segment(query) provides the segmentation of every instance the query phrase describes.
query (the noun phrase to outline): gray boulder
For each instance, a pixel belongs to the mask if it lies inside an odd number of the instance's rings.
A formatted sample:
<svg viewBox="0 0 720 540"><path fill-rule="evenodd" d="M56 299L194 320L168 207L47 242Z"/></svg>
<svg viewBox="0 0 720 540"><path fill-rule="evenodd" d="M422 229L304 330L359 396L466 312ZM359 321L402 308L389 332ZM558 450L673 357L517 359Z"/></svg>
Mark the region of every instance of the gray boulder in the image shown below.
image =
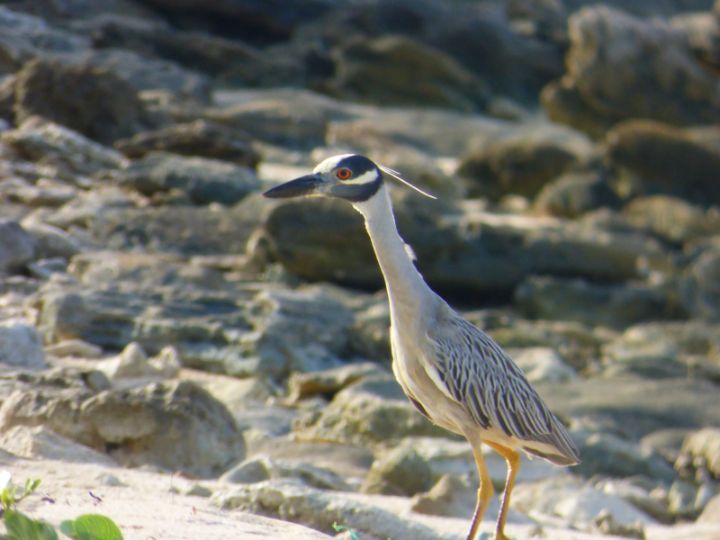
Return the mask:
<svg viewBox="0 0 720 540"><path fill-rule="evenodd" d="M46 367L45 357L40 336L35 328L20 320L12 319L0 322L0 363L16 368L33 369L42 369Z"/></svg>
<svg viewBox="0 0 720 540"><path fill-rule="evenodd" d="M34 237L23 228L20 224L15 221L2 220L0 223L0 273L9 273L16 272L21 269L35 257L36 241Z"/></svg>

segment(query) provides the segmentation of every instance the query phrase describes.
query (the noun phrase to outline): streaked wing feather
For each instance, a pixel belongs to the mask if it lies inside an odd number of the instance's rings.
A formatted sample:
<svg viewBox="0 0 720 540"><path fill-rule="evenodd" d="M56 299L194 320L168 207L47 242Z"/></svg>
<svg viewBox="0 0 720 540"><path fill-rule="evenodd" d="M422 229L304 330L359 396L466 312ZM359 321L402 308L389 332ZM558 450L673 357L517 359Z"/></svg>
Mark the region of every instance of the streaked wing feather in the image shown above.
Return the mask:
<svg viewBox="0 0 720 540"><path fill-rule="evenodd" d="M577 459L577 450L560 422L547 407L539 395L526 379L522 371L492 338L459 316L455 315L429 331L428 336L432 350L426 359L430 372L434 371L437 376L432 377L444 393L463 406L476 423L483 428L496 427L509 436L522 440L550 444L566 455Z"/></svg>

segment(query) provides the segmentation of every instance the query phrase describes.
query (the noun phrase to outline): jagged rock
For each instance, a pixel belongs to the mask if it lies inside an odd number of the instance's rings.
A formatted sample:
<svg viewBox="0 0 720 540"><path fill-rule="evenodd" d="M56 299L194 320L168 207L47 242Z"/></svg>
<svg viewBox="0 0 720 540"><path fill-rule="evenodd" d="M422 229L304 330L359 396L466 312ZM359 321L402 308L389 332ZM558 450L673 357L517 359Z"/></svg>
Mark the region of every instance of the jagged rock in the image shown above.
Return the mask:
<svg viewBox="0 0 720 540"><path fill-rule="evenodd" d="M216 475L244 456L245 450L242 434L227 409L198 386L188 381L175 381L119 390L107 390L96 393L74 382L65 382L66 387L55 385L38 385L14 392L0 406L0 431L6 431L15 426L43 425L60 435L99 450L108 450L114 460L129 466L150 464L203 477Z"/></svg>
<svg viewBox="0 0 720 540"><path fill-rule="evenodd" d="M254 169L260 160L260 156L253 148L248 136L239 130L201 120L192 122L173 125L158 130L141 132L130 138L116 141L114 146L125 155L134 159L141 158L151 152L168 152L182 155L195 156L227 161Z"/></svg>
<svg viewBox="0 0 720 540"><path fill-rule="evenodd" d="M0 363L14 368L37 369L42 369L46 367L45 357L40 337L36 329L23 321L14 319L0 321Z"/></svg>
<svg viewBox="0 0 720 540"><path fill-rule="evenodd" d="M417 105L453 108L468 111L483 110L487 101L488 91L481 81L446 54L406 37L396 36L383 36L370 40L364 38L351 42L336 52L336 75L331 83L333 92L344 97L388 105Z"/></svg>
<svg viewBox="0 0 720 540"><path fill-rule="evenodd" d="M597 138L616 122L631 117L653 119L675 125L705 124L720 114L720 104L717 99L720 83L714 75L699 63L682 32L675 29L667 22L656 18L650 20L637 18L606 6L584 7L569 18L570 48L566 59L567 73L558 81L552 83L543 90L541 100L551 119L571 125Z"/></svg>
<svg viewBox="0 0 720 540"><path fill-rule="evenodd" d="M122 353L114 358L106 360L98 365L98 369L104 372L111 381L126 378L140 378L145 377L163 379L169 379L177 376L182 365L177 351L171 346L164 347L156 357L148 358L141 346L133 342L123 349Z"/></svg>
<svg viewBox="0 0 720 540"><path fill-rule="evenodd" d="M177 191L187 196L192 203L200 205L216 202L231 206L259 187L259 180L249 168L214 159L195 157L188 157L167 153L151 153L141 159L134 161L126 168L117 174L120 184L136 190L145 195L151 196L168 192Z"/></svg>
<svg viewBox="0 0 720 540"><path fill-rule="evenodd" d="M79 132L93 140L106 144L123 137L131 135L143 126L145 113L143 104L137 95L137 91L126 82L110 71L82 65L70 65L51 60L37 59L28 63L17 73L14 84L15 92L14 114L18 125L31 116L39 116Z"/></svg>

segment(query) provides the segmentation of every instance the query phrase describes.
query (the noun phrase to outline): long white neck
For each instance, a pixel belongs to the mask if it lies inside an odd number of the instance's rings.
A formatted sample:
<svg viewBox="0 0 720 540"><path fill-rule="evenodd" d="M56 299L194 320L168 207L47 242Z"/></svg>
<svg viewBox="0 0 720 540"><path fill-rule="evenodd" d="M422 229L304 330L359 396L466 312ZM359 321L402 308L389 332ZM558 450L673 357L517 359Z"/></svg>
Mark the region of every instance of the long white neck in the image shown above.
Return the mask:
<svg viewBox="0 0 720 540"><path fill-rule="evenodd" d="M383 185L375 195L366 201L352 204L364 217L367 230L385 282L393 319L403 315L417 318L419 314L423 313L435 296L416 268L398 232L387 188Z"/></svg>

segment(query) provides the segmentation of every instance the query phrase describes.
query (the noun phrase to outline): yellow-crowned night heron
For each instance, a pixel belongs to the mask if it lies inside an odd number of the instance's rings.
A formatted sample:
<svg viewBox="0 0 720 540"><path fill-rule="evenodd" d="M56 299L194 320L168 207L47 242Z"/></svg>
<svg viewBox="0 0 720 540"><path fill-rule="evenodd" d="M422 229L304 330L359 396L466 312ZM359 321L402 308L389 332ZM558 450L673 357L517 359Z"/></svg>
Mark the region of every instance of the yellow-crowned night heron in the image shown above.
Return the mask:
<svg viewBox="0 0 720 540"><path fill-rule="evenodd" d="M275 187L264 194L272 199L316 195L339 198L349 201L362 215L385 281L390 307L392 362L394 374L408 398L430 421L467 439L472 448L480 479L476 506L467 540L474 540L493 489L481 449L483 443L495 450L507 461L508 469L505 490L495 532L496 540L505 540L504 530L511 493L519 466L521 450L559 465L571 465L579 463L579 453L563 425L549 409L518 367L488 335L461 317L441 298L431 290L415 267L397 230L389 196L383 180L393 177L409 185L393 170L377 165L364 156L348 154L328 158L316 167L313 173Z"/></svg>

